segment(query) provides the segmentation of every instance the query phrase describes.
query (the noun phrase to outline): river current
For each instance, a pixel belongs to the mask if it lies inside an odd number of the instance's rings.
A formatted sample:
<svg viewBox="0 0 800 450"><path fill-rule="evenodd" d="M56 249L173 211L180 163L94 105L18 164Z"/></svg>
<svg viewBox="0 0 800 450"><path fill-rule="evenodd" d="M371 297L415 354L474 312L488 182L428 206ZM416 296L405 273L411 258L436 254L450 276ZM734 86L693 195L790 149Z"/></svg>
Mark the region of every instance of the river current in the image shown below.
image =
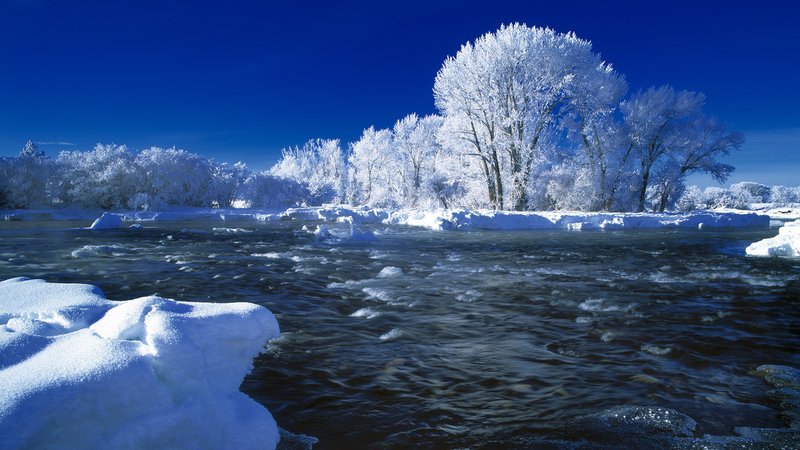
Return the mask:
<svg viewBox="0 0 800 450"><path fill-rule="evenodd" d="M253 302L271 309L280 324L282 337L269 343L240 389L268 408L281 428L320 439L314 448L520 448L543 439L562 439L565 420L620 405L657 406L673 409L697 420L696 434L731 435L735 426L782 428L779 405L764 394L772 388L752 372L762 363L800 367L800 261L787 259L746 257L747 244L776 234L776 230L678 229L575 231L570 230L441 232L405 226L369 225L358 229L374 233L376 240L353 240L346 224L324 224L334 235L326 239L312 233L321 221L207 221L143 223L141 228L90 231L86 222L0 222L0 279L20 276L97 285L112 301L155 295L182 301Z"/></svg>

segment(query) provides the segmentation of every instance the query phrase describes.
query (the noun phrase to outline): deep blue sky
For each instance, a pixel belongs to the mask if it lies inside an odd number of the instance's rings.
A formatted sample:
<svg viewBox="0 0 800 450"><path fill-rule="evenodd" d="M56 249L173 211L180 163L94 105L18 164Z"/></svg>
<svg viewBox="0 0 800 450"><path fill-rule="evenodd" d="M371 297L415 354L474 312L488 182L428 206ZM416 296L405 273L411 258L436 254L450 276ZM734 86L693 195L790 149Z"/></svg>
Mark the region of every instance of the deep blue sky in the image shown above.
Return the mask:
<svg viewBox="0 0 800 450"><path fill-rule="evenodd" d="M464 43L513 22L574 32L626 76L632 91L669 83L678 90L701 91L708 97L705 111L731 123L749 136L743 151L726 161L738 167L731 181L753 180L768 184L800 185L800 6L790 1L731 2L702 0L658 2L417 0L403 1L170 1L126 0L122 1L0 0L0 156L16 156L29 138L54 158L61 150L90 150L97 142L123 144L133 149L174 146L224 163L242 161L255 170L267 169L277 161L281 149L315 138L340 138L344 144L358 140L365 127L387 128L411 112L421 115L436 113L432 92L434 79L445 58L456 53Z"/></svg>

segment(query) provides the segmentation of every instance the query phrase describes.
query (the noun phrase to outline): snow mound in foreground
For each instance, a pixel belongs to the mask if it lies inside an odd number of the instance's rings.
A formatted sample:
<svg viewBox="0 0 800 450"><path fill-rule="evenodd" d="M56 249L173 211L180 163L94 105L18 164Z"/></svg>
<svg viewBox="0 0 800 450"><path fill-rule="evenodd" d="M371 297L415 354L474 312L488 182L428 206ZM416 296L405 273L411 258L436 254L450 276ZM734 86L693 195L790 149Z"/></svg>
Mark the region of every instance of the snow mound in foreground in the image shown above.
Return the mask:
<svg viewBox="0 0 800 450"><path fill-rule="evenodd" d="M752 244L746 248L746 254L754 256L781 256L800 257L800 220L788 223L781 227L777 236L759 241Z"/></svg>
<svg viewBox="0 0 800 450"><path fill-rule="evenodd" d="M107 300L99 289L91 285L49 283L17 277L0 283L0 434L3 448L147 448L274 449L279 439L278 428L268 410L238 390L243 379L252 368L252 359L261 352L266 341L281 335L273 314L261 306L243 303L216 304L179 302L152 296L121 302Z"/></svg>

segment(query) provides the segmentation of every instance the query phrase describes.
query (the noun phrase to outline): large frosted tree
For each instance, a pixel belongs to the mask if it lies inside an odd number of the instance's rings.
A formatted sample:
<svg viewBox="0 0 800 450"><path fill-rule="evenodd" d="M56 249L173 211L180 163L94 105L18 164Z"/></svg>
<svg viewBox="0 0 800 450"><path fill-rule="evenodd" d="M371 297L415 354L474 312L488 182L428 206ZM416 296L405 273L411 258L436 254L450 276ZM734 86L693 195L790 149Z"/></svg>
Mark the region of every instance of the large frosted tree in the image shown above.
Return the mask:
<svg viewBox="0 0 800 450"><path fill-rule="evenodd" d="M612 69L591 51L591 43L577 38L574 34L559 34L552 30L514 24L502 27L495 33L489 33L476 40L474 44L466 43L455 56L447 59L437 75L434 87L435 104L467 149L466 153L478 159L484 177L489 203L494 209L526 209L528 186L537 164L546 160L546 148L559 138L558 125L574 106L574 99L602 95L606 80L610 83L617 79Z"/></svg>

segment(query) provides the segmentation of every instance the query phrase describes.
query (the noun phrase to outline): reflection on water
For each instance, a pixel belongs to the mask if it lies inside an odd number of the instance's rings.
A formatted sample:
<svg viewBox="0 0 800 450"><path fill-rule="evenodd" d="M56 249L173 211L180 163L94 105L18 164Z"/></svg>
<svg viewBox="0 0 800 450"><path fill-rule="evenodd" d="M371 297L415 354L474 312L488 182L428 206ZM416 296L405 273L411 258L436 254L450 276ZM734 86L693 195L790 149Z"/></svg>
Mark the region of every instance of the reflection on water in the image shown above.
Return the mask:
<svg viewBox="0 0 800 450"><path fill-rule="evenodd" d="M121 300L154 294L183 301L249 301L267 306L278 318L284 337L270 343L241 389L270 409L281 428L320 438L317 448L489 447L521 445L531 439L561 439L566 419L624 404L672 408L697 420L697 434L729 435L734 426L781 427L776 405L764 396L770 387L750 372L759 365L776 363L800 367L800 265L796 260L747 258L743 250L750 242L774 235L774 230L705 231L693 230L602 231L434 232L400 226L371 226L378 239L368 242L350 239L349 225L326 224L334 237L324 240L310 232L317 224L300 222L194 222L145 224L141 229L90 231L78 227L54 229L51 223L0 224L0 278L23 276L57 282L80 282L98 285L110 299Z"/></svg>

